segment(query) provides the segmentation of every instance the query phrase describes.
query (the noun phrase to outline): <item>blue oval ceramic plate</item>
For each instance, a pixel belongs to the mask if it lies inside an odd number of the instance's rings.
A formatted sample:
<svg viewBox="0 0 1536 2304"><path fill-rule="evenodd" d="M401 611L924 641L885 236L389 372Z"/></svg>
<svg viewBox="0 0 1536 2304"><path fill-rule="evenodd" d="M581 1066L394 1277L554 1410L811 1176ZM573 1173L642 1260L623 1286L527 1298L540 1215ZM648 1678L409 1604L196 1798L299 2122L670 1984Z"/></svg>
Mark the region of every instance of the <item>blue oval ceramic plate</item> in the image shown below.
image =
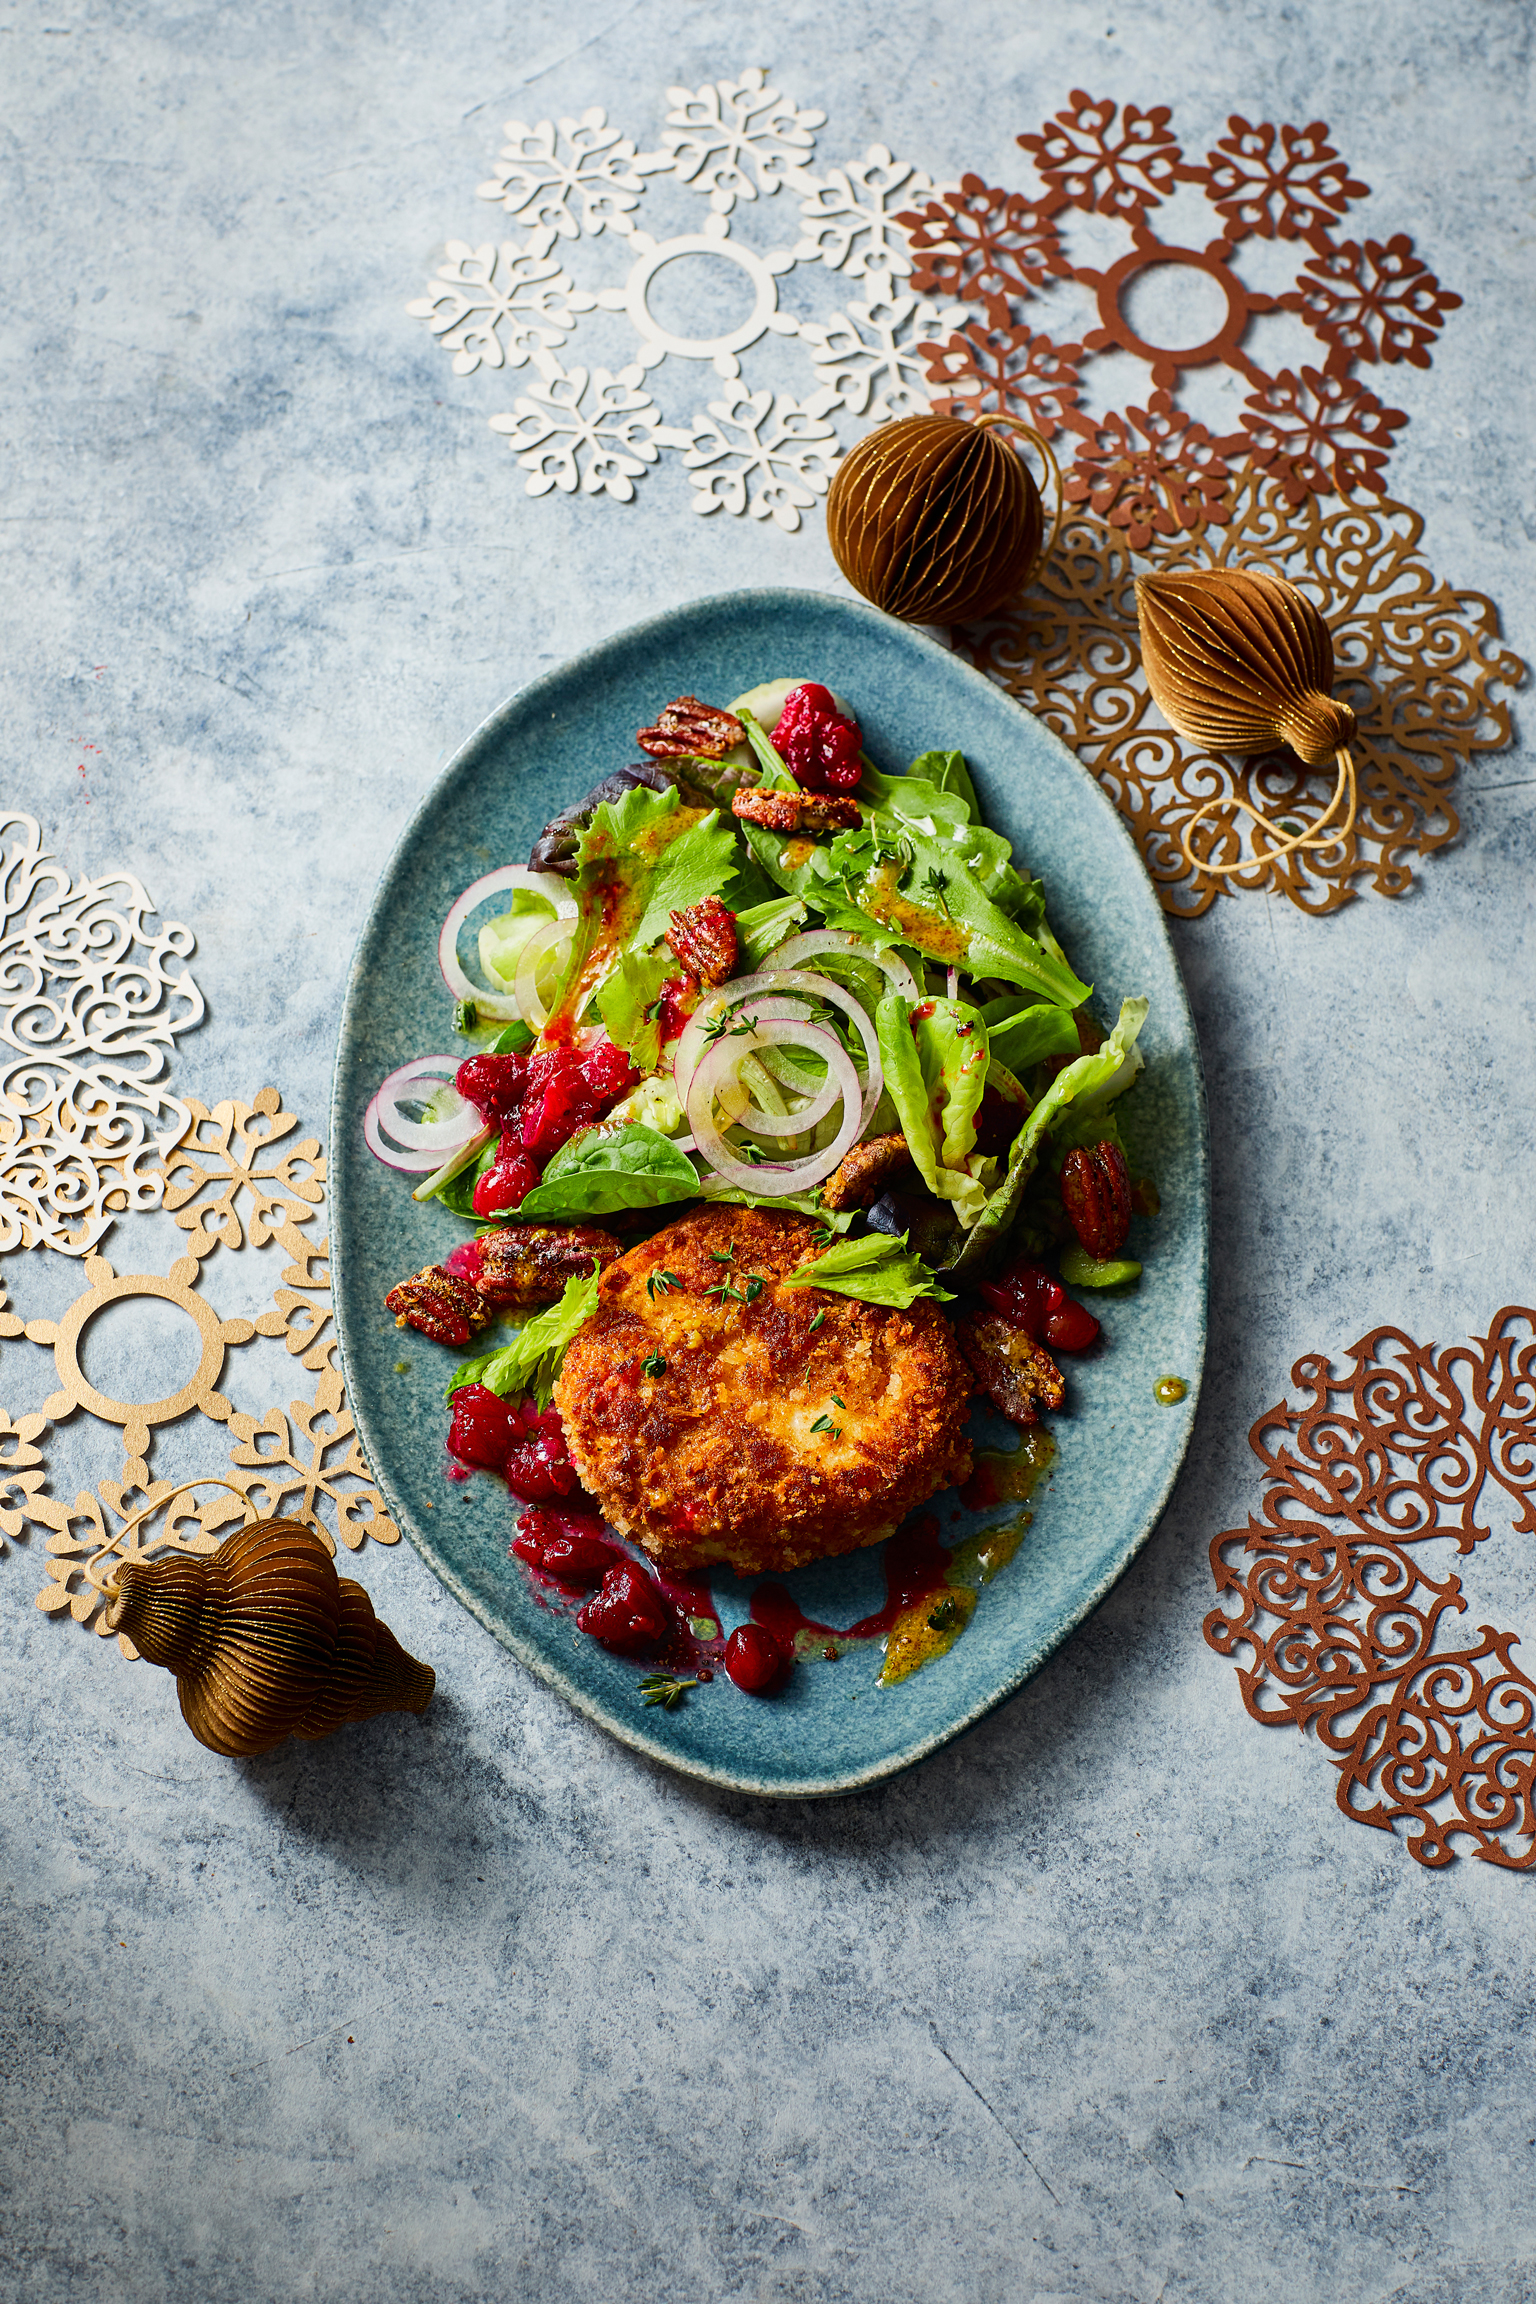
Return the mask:
<svg viewBox="0 0 1536 2304"><path fill-rule="evenodd" d="M1062 743L962 660L859 603L771 589L705 599L616 636L515 696L470 737L422 805L383 877L351 971L337 1059L331 1131L336 1299L352 1413L393 1514L446 1587L531 1670L622 1741L684 1772L740 1792L801 1796L851 1791L907 1767L975 1723L1019 1688L1108 1591L1156 1526L1186 1449L1204 1360L1209 1160L1197 1039L1162 914L1133 842L1105 794ZM1132 1297L1103 1301L1105 1345L1069 1362L1069 1411L1054 1421L1059 1457L1018 1553L981 1595L971 1624L949 1652L888 1691L877 1686L878 1648L802 1663L776 1701L749 1698L720 1674L671 1711L641 1708L638 1670L579 1635L508 1552L516 1506L488 1475L457 1486L446 1477L444 1384L457 1356L396 1328L382 1301L396 1280L441 1257L466 1231L444 1208L412 1203L409 1182L374 1161L362 1142L364 1108L379 1080L407 1058L456 1046L435 953L440 922L464 886L499 862L523 861L544 822L633 755L633 733L679 692L722 701L784 674L819 679L852 700L874 760L893 771L929 747L963 749L990 822L1045 882L1052 924L1107 1021L1127 993L1150 995L1146 1070L1126 1111L1139 1163L1158 1180L1163 1214L1132 1235L1145 1275ZM882 1547L801 1571L788 1581L799 1605L818 1622L851 1625L883 1604ZM933 1505L948 1543L1019 1508L965 1514L953 1493ZM727 1629L746 1617L751 1584L724 1572L713 1587ZM1168 1373L1190 1386L1181 1406L1159 1406L1153 1386ZM984 1443L1008 1445L1009 1428L978 1415Z"/></svg>

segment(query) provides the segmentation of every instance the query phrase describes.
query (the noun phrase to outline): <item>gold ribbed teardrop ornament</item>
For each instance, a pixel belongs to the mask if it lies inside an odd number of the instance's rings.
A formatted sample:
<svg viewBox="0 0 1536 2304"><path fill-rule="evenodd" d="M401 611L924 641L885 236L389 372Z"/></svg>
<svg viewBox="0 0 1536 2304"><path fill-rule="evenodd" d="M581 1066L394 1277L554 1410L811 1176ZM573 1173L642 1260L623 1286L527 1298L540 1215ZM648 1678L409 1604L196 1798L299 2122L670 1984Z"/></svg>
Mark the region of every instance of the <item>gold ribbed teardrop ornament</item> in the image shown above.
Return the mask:
<svg viewBox="0 0 1536 2304"><path fill-rule="evenodd" d="M1216 796L1191 816L1180 837L1185 857L1194 869L1216 879L1252 867L1219 865L1196 852L1191 838L1199 821L1221 810L1244 810L1271 840L1253 858L1265 866L1292 852L1327 849L1346 841L1354 828L1357 805L1356 775L1349 747L1357 732L1356 714L1332 694L1335 657L1327 624L1310 600L1288 581L1263 569L1151 573L1136 580L1144 668L1154 701L1176 732L1205 749L1250 755L1288 746L1309 768L1335 764L1338 779L1329 805L1311 825L1291 833L1238 794Z"/></svg>
<svg viewBox="0 0 1536 2304"><path fill-rule="evenodd" d="M1031 427L1010 416L990 413L973 420L943 415L918 416L884 424L856 444L835 472L827 500L827 534L837 564L854 588L886 613L916 623L965 623L986 617L1027 584L1047 555L1060 521L1060 474L1047 442ZM1040 492L1022 456L1000 434L1006 429L1033 442L1053 477L1057 510L1048 545Z"/></svg>
<svg viewBox="0 0 1536 2304"><path fill-rule="evenodd" d="M224 1756L250 1757L266 1752L290 1734L313 1740L388 1710L423 1712L435 1689L435 1672L406 1653L375 1613L363 1586L338 1574L325 1544L300 1520L251 1520L209 1555L179 1549L164 1559L121 1559L108 1580L91 1576L109 1596L108 1627L127 1636L141 1656L175 1674L183 1715L195 1738ZM118 1531L117 1543L147 1514L141 1514Z"/></svg>

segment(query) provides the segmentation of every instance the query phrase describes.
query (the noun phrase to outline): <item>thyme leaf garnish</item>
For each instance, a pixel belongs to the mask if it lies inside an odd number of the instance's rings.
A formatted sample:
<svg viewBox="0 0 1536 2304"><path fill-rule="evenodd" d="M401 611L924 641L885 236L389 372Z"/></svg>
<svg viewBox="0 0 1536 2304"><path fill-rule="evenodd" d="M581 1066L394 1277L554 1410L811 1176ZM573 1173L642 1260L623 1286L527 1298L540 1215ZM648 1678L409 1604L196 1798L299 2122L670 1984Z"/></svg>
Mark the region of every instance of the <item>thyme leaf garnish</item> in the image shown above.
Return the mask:
<svg viewBox="0 0 1536 2304"><path fill-rule="evenodd" d="M699 1686L697 1678L684 1680L665 1673L654 1673L643 1676L639 1684L642 1702L645 1707L660 1706L670 1711L680 1704L687 1690Z"/></svg>

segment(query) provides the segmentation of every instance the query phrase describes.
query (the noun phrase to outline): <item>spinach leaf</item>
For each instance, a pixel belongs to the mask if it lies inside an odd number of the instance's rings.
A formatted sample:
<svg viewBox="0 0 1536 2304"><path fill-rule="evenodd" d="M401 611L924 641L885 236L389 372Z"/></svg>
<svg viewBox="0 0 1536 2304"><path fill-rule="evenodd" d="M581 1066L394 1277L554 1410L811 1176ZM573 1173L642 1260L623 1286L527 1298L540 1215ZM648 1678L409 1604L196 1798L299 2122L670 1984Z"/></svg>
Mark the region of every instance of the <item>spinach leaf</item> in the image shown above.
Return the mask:
<svg viewBox="0 0 1536 2304"><path fill-rule="evenodd" d="M691 1162L670 1140L643 1124L629 1123L611 1131L593 1128L574 1137L551 1158L540 1182L525 1196L517 1211L519 1219L566 1219L624 1209L655 1207L699 1196L699 1179Z"/></svg>
<svg viewBox="0 0 1536 2304"><path fill-rule="evenodd" d="M494 1163L499 1147L499 1140L494 1135L484 1147L477 1160L458 1171L432 1195L453 1213L472 1221L477 1220L473 1205L473 1193L476 1182Z"/></svg>

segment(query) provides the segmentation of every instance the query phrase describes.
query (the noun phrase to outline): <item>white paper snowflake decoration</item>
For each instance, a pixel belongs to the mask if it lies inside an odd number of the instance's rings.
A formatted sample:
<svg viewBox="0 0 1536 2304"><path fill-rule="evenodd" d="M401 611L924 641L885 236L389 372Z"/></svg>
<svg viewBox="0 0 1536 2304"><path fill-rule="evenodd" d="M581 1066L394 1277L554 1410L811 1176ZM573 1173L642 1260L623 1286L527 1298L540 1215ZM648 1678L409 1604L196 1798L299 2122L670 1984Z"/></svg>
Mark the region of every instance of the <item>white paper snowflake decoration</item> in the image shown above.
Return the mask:
<svg viewBox="0 0 1536 2304"><path fill-rule="evenodd" d="M826 414L836 395L818 394L804 402L765 390L753 394L739 386L694 420L691 446L683 460L691 475L695 512L706 515L721 510L759 520L770 518L787 533L799 530L801 513L825 495L841 451Z"/></svg>
<svg viewBox="0 0 1536 2304"><path fill-rule="evenodd" d="M557 126L546 119L532 128L517 119L506 123L507 144L500 157L497 174L477 188L480 197L500 203L509 214L571 240L583 232L597 237L609 226L622 234L630 230L629 219L644 188L634 142L607 125L604 109L593 106L576 118L562 118Z"/></svg>
<svg viewBox="0 0 1536 2304"><path fill-rule="evenodd" d="M793 252L798 260L819 261L858 279L871 271L909 275L912 269L908 235L896 221L896 211L921 201L936 189L928 174L912 165L895 160L888 147L871 145L863 158L831 171L825 180L812 182L802 206L803 236Z"/></svg>
<svg viewBox="0 0 1536 2304"><path fill-rule="evenodd" d="M852 414L869 417L876 424L931 412L931 396L920 348L964 323L964 310L900 292L889 274L869 273L866 302L850 302L845 312L834 312L826 322L801 321L798 334L810 355L818 384Z"/></svg>
<svg viewBox="0 0 1536 2304"><path fill-rule="evenodd" d="M0 851L0 1251L40 1243L68 1255L87 1255L121 1212L159 1206L162 1181L154 1165L189 1126L189 1110L163 1085L174 1039L203 1018L203 1000L184 963L195 947L191 932L176 922L152 927L155 907L137 878L122 872L77 882L42 846L40 826L27 815L0 816L0 832L21 838Z"/></svg>
<svg viewBox="0 0 1536 2304"><path fill-rule="evenodd" d="M424 296L407 305L410 315L425 319L453 357L453 373L468 376L479 368L522 367L535 353L559 348L574 326L577 315L595 309L595 297L574 287L558 260L548 253L556 235L542 227L522 247L515 241L471 247L460 240L446 243L446 258Z"/></svg>
<svg viewBox="0 0 1536 2304"><path fill-rule="evenodd" d="M734 379L740 374L739 354L768 331L796 334L796 320L778 310L777 277L793 268L796 258L782 250L763 255L732 239L726 217L711 213L699 234L678 235L659 242L639 229L629 236L636 257L623 287L600 291L597 301L604 309L626 311L640 338L639 361L644 368L655 367L671 353L684 358L710 361L721 378ZM721 257L739 266L752 290L752 304L741 323L708 337L684 338L667 329L650 308L649 297L657 275L670 263L693 256Z"/></svg>
<svg viewBox="0 0 1536 2304"><path fill-rule="evenodd" d="M531 474L526 493L537 498L556 488L565 493L605 494L623 503L634 499L634 480L656 463L661 446L684 445L690 436L662 428L654 401L642 390L643 369L629 365L614 375L605 369L565 368L550 354L538 359L542 380L516 401L514 412L490 417L490 425L520 451L516 462Z"/></svg>
<svg viewBox="0 0 1536 2304"><path fill-rule="evenodd" d="M707 194L714 214L729 216L738 202L776 193L782 183L798 184L815 149L814 131L826 123L823 111L798 108L793 99L767 87L767 69L752 67L733 80L725 78L695 91L671 87L661 154L645 156L639 164L649 172L664 168L701 194Z"/></svg>

